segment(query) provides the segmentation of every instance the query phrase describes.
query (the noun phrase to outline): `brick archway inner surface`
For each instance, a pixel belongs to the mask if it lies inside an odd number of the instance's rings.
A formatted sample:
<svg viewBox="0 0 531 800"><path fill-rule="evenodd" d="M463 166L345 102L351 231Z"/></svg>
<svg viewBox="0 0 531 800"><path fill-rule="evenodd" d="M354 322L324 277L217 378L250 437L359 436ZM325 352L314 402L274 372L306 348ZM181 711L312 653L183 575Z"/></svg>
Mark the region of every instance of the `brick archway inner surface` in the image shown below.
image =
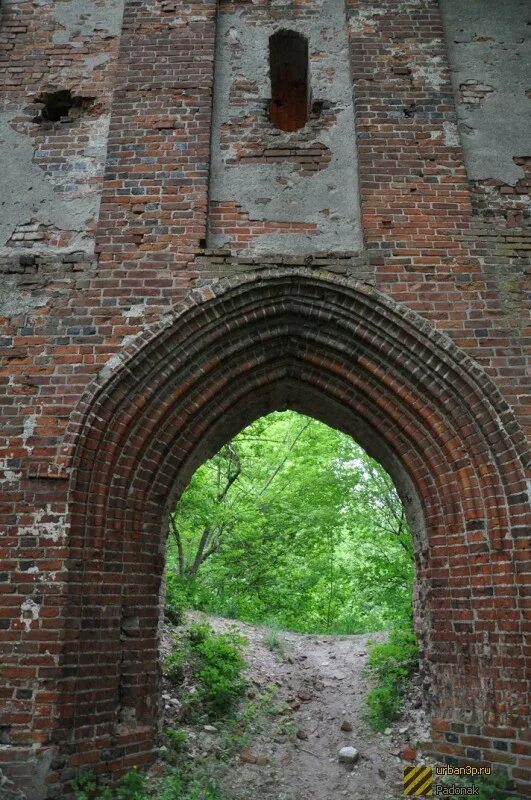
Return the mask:
<svg viewBox="0 0 531 800"><path fill-rule="evenodd" d="M491 381L464 353L425 322L368 286L300 269L279 269L198 288L170 320L138 338L112 369L105 368L78 408L58 459L62 468L69 467L70 558L62 687L56 714L55 746L62 754L49 778L59 786L81 765L116 774L153 759L158 721L158 628L166 512L186 485L196 467L251 421L270 411L293 408L349 432L391 472L406 506L416 539L416 613L425 673L431 684L434 747L439 756L470 762L473 736L486 740L483 759L498 760L497 737L507 743L506 754L524 738L524 696L516 697L525 673L524 654L515 644L522 625L518 579L518 544L527 516L520 433L509 408Z"/></svg>

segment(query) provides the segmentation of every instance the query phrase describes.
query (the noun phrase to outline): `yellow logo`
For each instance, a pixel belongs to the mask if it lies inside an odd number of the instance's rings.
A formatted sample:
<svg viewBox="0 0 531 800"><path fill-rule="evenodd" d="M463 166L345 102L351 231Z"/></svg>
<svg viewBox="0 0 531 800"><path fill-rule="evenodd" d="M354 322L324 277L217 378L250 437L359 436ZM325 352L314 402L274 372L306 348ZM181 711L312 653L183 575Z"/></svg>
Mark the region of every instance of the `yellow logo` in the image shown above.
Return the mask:
<svg viewBox="0 0 531 800"><path fill-rule="evenodd" d="M433 793L433 770L431 767L417 766L404 767L403 790L403 796L431 797Z"/></svg>

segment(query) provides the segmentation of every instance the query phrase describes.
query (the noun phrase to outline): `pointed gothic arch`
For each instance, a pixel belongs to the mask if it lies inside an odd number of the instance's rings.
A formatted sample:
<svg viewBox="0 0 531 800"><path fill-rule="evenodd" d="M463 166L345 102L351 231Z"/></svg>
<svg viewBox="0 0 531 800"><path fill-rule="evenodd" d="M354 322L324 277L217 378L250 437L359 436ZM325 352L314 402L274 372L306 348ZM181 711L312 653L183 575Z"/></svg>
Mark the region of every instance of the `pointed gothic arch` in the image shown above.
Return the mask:
<svg viewBox="0 0 531 800"><path fill-rule="evenodd" d="M58 741L66 741L74 752L90 752L115 773L152 757L157 725L159 590L164 558L164 521L168 507L184 489L195 468L248 423L267 412L289 407L337 426L357 439L392 474L408 512L416 541L417 603L424 663L433 683L436 718L446 723L468 721L524 726L518 710L499 707L510 686L503 678L503 609L496 610L497 583L492 589L492 602L483 602L494 571L514 587L511 603L520 608L514 577L514 544L527 513L523 466L524 442L510 409L483 371L446 337L434 331L426 322L366 285L301 269L278 269L228 280L196 290L172 316L135 340L121 358L108 365L82 401L61 450L57 466L70 470L70 526L71 566L67 617L70 629L64 655L65 689L59 713Z"/></svg>

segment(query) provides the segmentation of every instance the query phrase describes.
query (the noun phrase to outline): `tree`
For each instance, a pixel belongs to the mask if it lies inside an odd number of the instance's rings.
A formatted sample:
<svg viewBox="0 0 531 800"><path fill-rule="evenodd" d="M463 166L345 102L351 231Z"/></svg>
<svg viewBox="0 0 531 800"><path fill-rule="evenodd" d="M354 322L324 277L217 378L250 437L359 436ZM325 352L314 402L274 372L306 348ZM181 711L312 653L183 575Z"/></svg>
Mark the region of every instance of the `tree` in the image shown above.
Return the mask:
<svg viewBox="0 0 531 800"><path fill-rule="evenodd" d="M269 414L250 425L197 470L170 519L168 578L178 578L194 605L209 611L237 616L256 623L274 619L278 625L296 630L353 632L386 625L397 607L405 615L410 604L412 575L412 543L398 496L388 475L347 436L315 420L292 412Z"/></svg>

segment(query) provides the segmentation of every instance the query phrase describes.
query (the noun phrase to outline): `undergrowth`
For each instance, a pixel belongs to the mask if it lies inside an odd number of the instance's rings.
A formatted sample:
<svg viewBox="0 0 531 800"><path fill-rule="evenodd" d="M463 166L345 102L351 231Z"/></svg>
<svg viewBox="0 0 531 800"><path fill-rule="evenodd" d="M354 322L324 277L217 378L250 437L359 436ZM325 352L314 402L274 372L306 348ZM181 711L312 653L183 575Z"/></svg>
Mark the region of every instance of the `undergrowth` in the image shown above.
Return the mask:
<svg viewBox="0 0 531 800"><path fill-rule="evenodd" d="M126 774L116 788L100 787L93 775L84 775L74 784L75 800L231 800L222 787L221 777L227 765L239 751L250 746L250 742L264 727L271 718L281 718L287 708L276 701L277 687L271 684L261 694L248 701L234 713L224 717L216 737L214 750L209 753L197 754L191 759L191 743L186 730L182 728L165 730L165 739L168 746L164 757L168 771L163 778L152 779L134 770Z"/></svg>
<svg viewBox="0 0 531 800"><path fill-rule="evenodd" d="M213 719L230 711L246 689L246 681L242 674L245 664L242 654L245 644L245 638L233 631L216 634L208 624L195 623L187 631L175 635L172 653L164 660L163 671L166 677L176 685L182 685L185 690L184 701L196 715L204 714Z"/></svg>
<svg viewBox="0 0 531 800"><path fill-rule="evenodd" d="M375 681L376 685L369 692L366 699L366 716L371 726L378 731L383 731L389 723L399 718L403 701L412 675L418 667L418 647L414 633L409 629L397 629L390 632L388 642L370 645L366 670L369 676Z"/></svg>
<svg viewBox="0 0 531 800"><path fill-rule="evenodd" d="M93 777L89 775L82 776L74 786L75 800L228 800L215 779L207 775L202 774L201 770L191 769L187 771L173 770L162 778L152 782L145 776L133 770L123 776L118 786L114 788L104 787L99 787Z"/></svg>

